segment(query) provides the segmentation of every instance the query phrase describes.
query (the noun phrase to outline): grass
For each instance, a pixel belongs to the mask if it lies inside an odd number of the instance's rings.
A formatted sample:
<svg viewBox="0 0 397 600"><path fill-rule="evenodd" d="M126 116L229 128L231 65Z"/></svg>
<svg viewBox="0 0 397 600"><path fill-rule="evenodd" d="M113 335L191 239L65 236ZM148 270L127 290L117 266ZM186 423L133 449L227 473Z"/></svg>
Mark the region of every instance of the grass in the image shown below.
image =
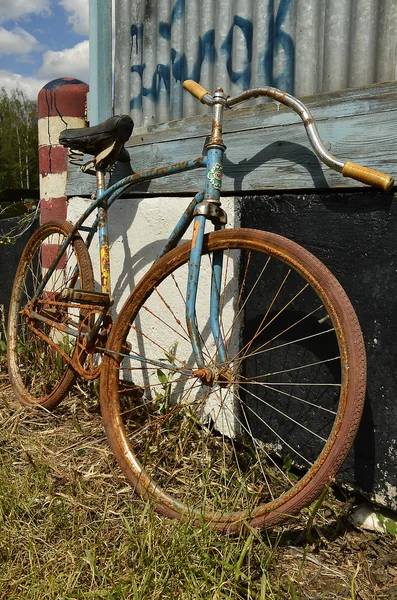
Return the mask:
<svg viewBox="0 0 397 600"><path fill-rule="evenodd" d="M199 527L168 520L158 515L150 504L136 497L120 472L106 442L95 396L80 388L53 413L21 407L15 401L4 370L0 368L0 600L45 600L116 599L153 600L158 599L205 600L242 599L249 600L353 598L372 598L370 575L366 576L356 553L346 550L346 532L332 542L337 517L344 507L331 496L332 505L316 506L312 524L309 511L285 527L270 531L258 532L248 529L235 537L218 534L205 526ZM332 548L339 550L337 558L331 561ZM305 529L310 523L310 541Z"/></svg>

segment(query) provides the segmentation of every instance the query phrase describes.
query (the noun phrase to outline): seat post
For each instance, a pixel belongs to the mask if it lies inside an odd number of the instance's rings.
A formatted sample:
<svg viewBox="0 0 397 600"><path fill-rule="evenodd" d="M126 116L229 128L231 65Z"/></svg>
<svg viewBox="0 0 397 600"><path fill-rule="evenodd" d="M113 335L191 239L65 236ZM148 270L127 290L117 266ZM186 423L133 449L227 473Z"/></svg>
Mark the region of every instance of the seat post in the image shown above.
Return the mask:
<svg viewBox="0 0 397 600"><path fill-rule="evenodd" d="M98 206L98 230L99 238L100 260L101 284L101 289L102 293L108 294L110 299L111 293L110 266L110 257L108 236L107 203L107 198L104 198ZM103 170L97 169L96 172L97 194L97 199L99 200L105 195L105 175Z"/></svg>
<svg viewBox="0 0 397 600"><path fill-rule="evenodd" d="M103 170L98 170L100 169L96 170L96 180L97 192L100 190L104 190L105 188L105 175ZM99 195L96 196L99 197Z"/></svg>

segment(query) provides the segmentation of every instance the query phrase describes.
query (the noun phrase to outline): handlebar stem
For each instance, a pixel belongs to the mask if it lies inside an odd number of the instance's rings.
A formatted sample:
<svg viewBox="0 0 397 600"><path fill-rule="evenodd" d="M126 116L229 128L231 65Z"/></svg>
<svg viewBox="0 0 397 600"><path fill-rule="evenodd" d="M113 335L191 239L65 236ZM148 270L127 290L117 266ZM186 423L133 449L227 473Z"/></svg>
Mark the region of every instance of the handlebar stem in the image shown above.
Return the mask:
<svg viewBox="0 0 397 600"><path fill-rule="evenodd" d="M222 149L223 152L226 148L223 142L222 132L223 116L224 107L226 106L227 98L222 88L217 88L214 94L213 99L213 104L212 127L210 140L206 147L208 150L214 148Z"/></svg>

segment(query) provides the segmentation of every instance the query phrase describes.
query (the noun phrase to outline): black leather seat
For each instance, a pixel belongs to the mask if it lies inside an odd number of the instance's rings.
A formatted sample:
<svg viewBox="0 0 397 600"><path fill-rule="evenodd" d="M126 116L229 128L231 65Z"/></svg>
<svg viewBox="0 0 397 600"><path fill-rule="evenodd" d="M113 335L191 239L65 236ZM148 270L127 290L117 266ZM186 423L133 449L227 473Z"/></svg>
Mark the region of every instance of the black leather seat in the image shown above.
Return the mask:
<svg viewBox="0 0 397 600"><path fill-rule="evenodd" d="M130 116L126 115L114 116L95 126L83 128L69 129L63 130L60 134L59 141L61 145L95 156L105 149L110 146L116 141L121 142L123 145L131 136L133 129L133 122Z"/></svg>

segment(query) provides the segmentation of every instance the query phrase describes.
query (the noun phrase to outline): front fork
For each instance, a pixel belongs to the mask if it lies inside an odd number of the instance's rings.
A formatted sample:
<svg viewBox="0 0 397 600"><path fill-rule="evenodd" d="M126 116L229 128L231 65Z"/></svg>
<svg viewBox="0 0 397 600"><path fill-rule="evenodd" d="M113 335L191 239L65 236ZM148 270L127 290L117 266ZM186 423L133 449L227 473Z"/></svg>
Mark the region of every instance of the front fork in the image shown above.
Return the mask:
<svg viewBox="0 0 397 600"><path fill-rule="evenodd" d="M192 242L189 263L188 280L186 298L186 317L187 327L191 341L197 367L204 369L205 365L202 348L202 342L198 328L196 314L196 301L206 220L210 219L214 224L216 230L223 229L226 222L226 216L220 207L220 194L223 169L222 165L224 149L223 145L217 144L216 147L209 147L207 162L206 187L205 200L196 206ZM212 254L210 305L210 321L211 329L217 351L217 363L221 364L226 362L226 351L221 329L220 316L220 296L223 260L223 250L217 250Z"/></svg>

